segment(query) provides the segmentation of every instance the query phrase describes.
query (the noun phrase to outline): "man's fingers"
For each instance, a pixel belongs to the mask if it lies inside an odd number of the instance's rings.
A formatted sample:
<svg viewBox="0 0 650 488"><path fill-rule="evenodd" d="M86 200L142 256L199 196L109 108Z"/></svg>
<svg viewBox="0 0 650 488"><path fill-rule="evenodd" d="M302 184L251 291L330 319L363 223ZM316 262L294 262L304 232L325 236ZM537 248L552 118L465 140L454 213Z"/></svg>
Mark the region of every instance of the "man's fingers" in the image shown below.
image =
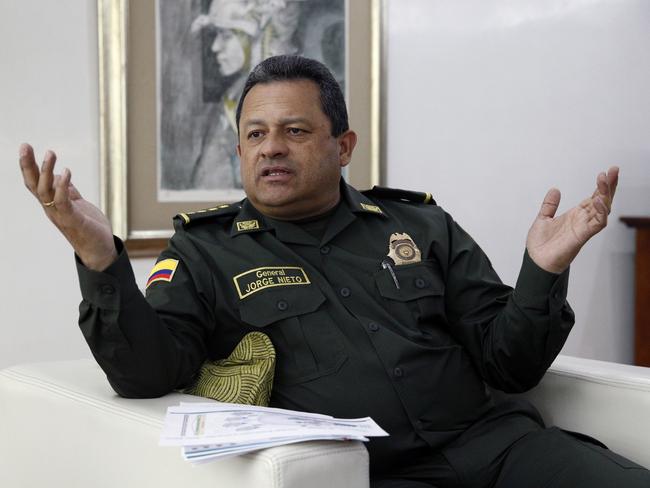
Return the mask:
<svg viewBox="0 0 650 488"><path fill-rule="evenodd" d="M613 200L616 190L618 184L619 172L619 167L613 166L608 169L607 175L607 179L610 190L610 202Z"/></svg>
<svg viewBox="0 0 650 488"><path fill-rule="evenodd" d="M608 209L602 197L598 196L593 199L594 207L597 212L602 214L604 213L608 213Z"/></svg>
<svg viewBox="0 0 650 488"><path fill-rule="evenodd" d="M56 215L71 211L72 207L71 199L78 199L82 197L71 183L71 172L67 167L61 175L54 175L54 169L56 162L56 154L50 150L46 152L40 171L35 160L33 149L29 144L23 143L19 149L19 161L25 185L40 202L44 207L48 215L58 227L60 222Z"/></svg>
<svg viewBox="0 0 650 488"><path fill-rule="evenodd" d="M68 188L70 201L71 200L78 200L82 198L82 196L74 184L70 184Z"/></svg>
<svg viewBox="0 0 650 488"><path fill-rule="evenodd" d="M610 199L610 190L608 182L606 173L602 172L598 174L596 182L596 190L592 198L595 201L600 198L603 203L607 206L609 213L609 205L608 203Z"/></svg>
<svg viewBox="0 0 650 488"><path fill-rule="evenodd" d="M54 197L54 189L53 185L54 179L54 174L53 172L56 161L56 154L52 151L48 150L45 155L42 165L37 187L37 193L39 198L43 204L53 201Z"/></svg>
<svg viewBox="0 0 650 488"><path fill-rule="evenodd" d="M28 143L22 143L19 149L19 162L22 173L25 186L27 187L29 191L36 195L37 186L40 174L34 158L33 148Z"/></svg>
<svg viewBox="0 0 650 488"><path fill-rule="evenodd" d="M55 192L53 197L54 205L58 212L65 213L71 209L70 194L69 196L70 189L71 173L69 169L65 167L63 174L56 179L54 186Z"/></svg>
<svg viewBox="0 0 650 488"><path fill-rule="evenodd" d="M594 216L598 222L606 224L608 213L609 215L609 208L606 204L602 197L597 196L593 200L593 206L595 210Z"/></svg>
<svg viewBox="0 0 650 488"><path fill-rule="evenodd" d="M561 194L559 190L555 188L551 188L547 193L540 209L539 216L542 217L550 218L554 217L559 205L561 197Z"/></svg>
<svg viewBox="0 0 650 488"><path fill-rule="evenodd" d="M597 196L602 199L602 203L606 206L608 214L611 210L611 207L618 182L618 176L619 168L614 166L615 167L610 167L607 173L601 172L597 177L597 187L592 197L594 200Z"/></svg>

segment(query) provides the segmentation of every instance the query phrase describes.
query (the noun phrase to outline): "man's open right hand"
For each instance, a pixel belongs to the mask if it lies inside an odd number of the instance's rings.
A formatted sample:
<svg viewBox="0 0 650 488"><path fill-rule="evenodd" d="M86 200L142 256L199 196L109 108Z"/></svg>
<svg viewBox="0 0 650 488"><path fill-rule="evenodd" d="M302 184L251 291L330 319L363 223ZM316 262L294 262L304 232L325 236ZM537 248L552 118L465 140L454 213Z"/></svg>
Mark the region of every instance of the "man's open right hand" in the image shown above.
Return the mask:
<svg viewBox="0 0 650 488"><path fill-rule="evenodd" d="M84 199L72 184L70 170L66 168L61 175L53 174L57 156L51 151L46 152L41 169L36 165L33 149L29 144L21 144L19 151L19 159L25 185L41 204L48 217L70 243L81 260L88 268L99 271L106 269L117 257L110 223L104 214L96 207Z"/></svg>

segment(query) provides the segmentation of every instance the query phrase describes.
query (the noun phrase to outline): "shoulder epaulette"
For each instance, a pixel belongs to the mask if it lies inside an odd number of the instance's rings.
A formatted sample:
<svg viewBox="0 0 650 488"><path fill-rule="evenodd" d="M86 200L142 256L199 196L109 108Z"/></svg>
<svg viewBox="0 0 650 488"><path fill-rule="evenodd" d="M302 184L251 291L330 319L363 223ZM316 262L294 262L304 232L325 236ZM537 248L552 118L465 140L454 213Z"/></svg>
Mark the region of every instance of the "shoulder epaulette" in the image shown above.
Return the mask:
<svg viewBox="0 0 650 488"><path fill-rule="evenodd" d="M418 192L399 189L395 189L377 186L374 186L372 189L360 192L364 195L387 199L397 200L414 203L436 205L436 201L432 197L431 193L425 192Z"/></svg>
<svg viewBox="0 0 650 488"><path fill-rule="evenodd" d="M179 213L174 217L174 221L178 222L185 226L192 224L198 221L204 221L211 218L220 217L237 214L240 210L240 204L223 204L218 206L185 213Z"/></svg>

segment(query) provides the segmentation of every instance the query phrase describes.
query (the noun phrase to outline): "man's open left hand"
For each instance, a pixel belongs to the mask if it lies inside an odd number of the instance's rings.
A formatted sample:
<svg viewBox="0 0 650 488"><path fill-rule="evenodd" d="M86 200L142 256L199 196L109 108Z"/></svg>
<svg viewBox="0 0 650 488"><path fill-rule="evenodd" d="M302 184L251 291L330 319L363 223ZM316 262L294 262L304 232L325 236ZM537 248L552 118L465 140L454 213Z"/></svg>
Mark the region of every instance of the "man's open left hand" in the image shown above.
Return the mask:
<svg viewBox="0 0 650 488"><path fill-rule="evenodd" d="M545 197L539 213L529 231L526 244L529 255L538 266L550 272L561 273L567 268L585 243L593 236L606 227L618 181L619 167L611 167L607 173L601 173L597 176L596 189L591 197L585 199L577 206L558 216L555 215L559 205L561 196L559 190L553 188L548 191Z"/></svg>

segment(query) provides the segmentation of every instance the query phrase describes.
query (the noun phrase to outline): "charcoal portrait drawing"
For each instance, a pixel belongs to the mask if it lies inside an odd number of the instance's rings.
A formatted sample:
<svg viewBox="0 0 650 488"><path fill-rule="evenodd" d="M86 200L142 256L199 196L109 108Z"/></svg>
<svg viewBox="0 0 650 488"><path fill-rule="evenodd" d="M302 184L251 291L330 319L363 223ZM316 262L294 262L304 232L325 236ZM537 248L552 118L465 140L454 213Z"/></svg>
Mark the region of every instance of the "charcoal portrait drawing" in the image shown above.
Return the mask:
<svg viewBox="0 0 650 488"><path fill-rule="evenodd" d="M235 120L236 105L246 77L251 68L267 57L279 54L300 54L320 60L330 68L344 88L345 84L346 45L345 34L345 0L157 0L158 172L158 201L233 201L243 197L236 146L238 137Z"/></svg>

